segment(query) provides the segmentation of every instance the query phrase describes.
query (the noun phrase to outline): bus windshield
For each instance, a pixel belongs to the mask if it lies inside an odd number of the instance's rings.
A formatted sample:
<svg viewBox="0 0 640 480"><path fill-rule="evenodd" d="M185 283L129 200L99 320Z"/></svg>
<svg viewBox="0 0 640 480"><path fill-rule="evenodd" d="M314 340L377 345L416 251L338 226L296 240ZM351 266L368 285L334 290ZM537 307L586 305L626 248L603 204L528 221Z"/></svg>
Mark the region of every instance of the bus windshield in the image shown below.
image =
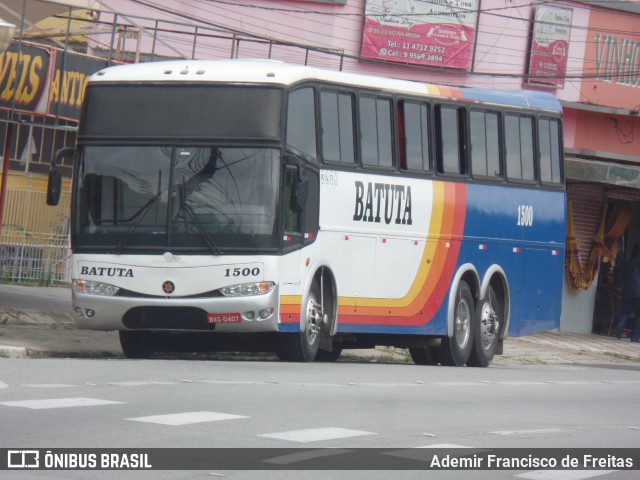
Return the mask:
<svg viewBox="0 0 640 480"><path fill-rule="evenodd" d="M223 250L252 249L267 249L276 247L276 209L278 198L280 151L272 148L238 148L209 145L179 146L174 145L86 146L81 148L77 182L78 186L73 241L75 248L104 247L108 245L116 251L149 249L154 251L161 248L197 250L219 253Z"/></svg>

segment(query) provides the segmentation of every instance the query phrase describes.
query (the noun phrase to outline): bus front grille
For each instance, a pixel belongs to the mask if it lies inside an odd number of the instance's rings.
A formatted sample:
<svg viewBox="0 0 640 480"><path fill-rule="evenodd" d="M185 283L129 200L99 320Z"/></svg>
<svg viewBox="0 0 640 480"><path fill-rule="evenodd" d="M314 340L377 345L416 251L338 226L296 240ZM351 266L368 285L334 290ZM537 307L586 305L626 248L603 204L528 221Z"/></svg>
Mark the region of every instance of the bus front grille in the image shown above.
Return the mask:
<svg viewBox="0 0 640 480"><path fill-rule="evenodd" d="M189 330L212 330L216 324L209 324L207 321L207 312L199 308L193 307L180 307L145 306L141 307L134 307L127 311L123 317L123 325L130 329L166 329Z"/></svg>

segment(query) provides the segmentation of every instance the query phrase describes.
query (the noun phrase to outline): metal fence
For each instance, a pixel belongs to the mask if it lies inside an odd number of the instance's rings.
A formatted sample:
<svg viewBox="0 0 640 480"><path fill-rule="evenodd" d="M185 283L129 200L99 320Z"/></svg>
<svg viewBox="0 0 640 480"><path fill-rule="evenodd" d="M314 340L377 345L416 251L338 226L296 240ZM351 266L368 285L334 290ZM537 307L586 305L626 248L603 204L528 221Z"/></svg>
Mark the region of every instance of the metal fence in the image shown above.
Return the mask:
<svg viewBox="0 0 640 480"><path fill-rule="evenodd" d="M63 195L57 208L46 206L46 193L8 189L6 207L0 240L0 281L19 283L33 283L44 285L68 283L70 278L69 214L69 195Z"/></svg>

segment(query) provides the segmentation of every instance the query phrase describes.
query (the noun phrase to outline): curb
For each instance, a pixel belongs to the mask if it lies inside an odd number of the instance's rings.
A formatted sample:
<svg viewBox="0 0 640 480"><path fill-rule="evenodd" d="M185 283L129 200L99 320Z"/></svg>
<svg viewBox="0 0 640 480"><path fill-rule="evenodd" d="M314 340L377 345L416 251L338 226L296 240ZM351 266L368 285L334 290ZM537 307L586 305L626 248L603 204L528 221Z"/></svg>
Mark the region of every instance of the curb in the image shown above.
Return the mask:
<svg viewBox="0 0 640 480"><path fill-rule="evenodd" d="M20 347L9 345L0 345L0 358L30 358L29 350L25 347Z"/></svg>

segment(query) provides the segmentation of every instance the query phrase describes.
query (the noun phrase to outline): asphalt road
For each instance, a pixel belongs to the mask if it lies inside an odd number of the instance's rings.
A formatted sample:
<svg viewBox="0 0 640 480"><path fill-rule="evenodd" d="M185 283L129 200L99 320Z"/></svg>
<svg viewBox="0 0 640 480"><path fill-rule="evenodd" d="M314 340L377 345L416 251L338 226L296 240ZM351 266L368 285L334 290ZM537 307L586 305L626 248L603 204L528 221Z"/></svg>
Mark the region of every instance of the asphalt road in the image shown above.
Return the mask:
<svg viewBox="0 0 640 480"><path fill-rule="evenodd" d="M464 447L474 449L640 447L640 420L636 414L640 388L637 370L624 365L604 367L553 365L494 366L488 369L425 367L403 364L347 363L324 364L300 364L271 361L130 360L50 359L0 359L0 445L10 448L110 448L216 448L223 447L356 449L360 448L413 449L419 447ZM499 478L574 479L604 477L608 480L637 478L637 471L554 472L531 469L513 471L457 472L324 472L314 471L266 472L209 470L192 471L116 472L24 472L18 477L0 474L0 478L127 478L196 479L222 476L235 479L288 478Z"/></svg>
<svg viewBox="0 0 640 480"><path fill-rule="evenodd" d="M70 288L66 287L50 288L52 287L28 287L13 285L2 284L0 287L0 309L30 310L37 311L72 312L71 293Z"/></svg>

